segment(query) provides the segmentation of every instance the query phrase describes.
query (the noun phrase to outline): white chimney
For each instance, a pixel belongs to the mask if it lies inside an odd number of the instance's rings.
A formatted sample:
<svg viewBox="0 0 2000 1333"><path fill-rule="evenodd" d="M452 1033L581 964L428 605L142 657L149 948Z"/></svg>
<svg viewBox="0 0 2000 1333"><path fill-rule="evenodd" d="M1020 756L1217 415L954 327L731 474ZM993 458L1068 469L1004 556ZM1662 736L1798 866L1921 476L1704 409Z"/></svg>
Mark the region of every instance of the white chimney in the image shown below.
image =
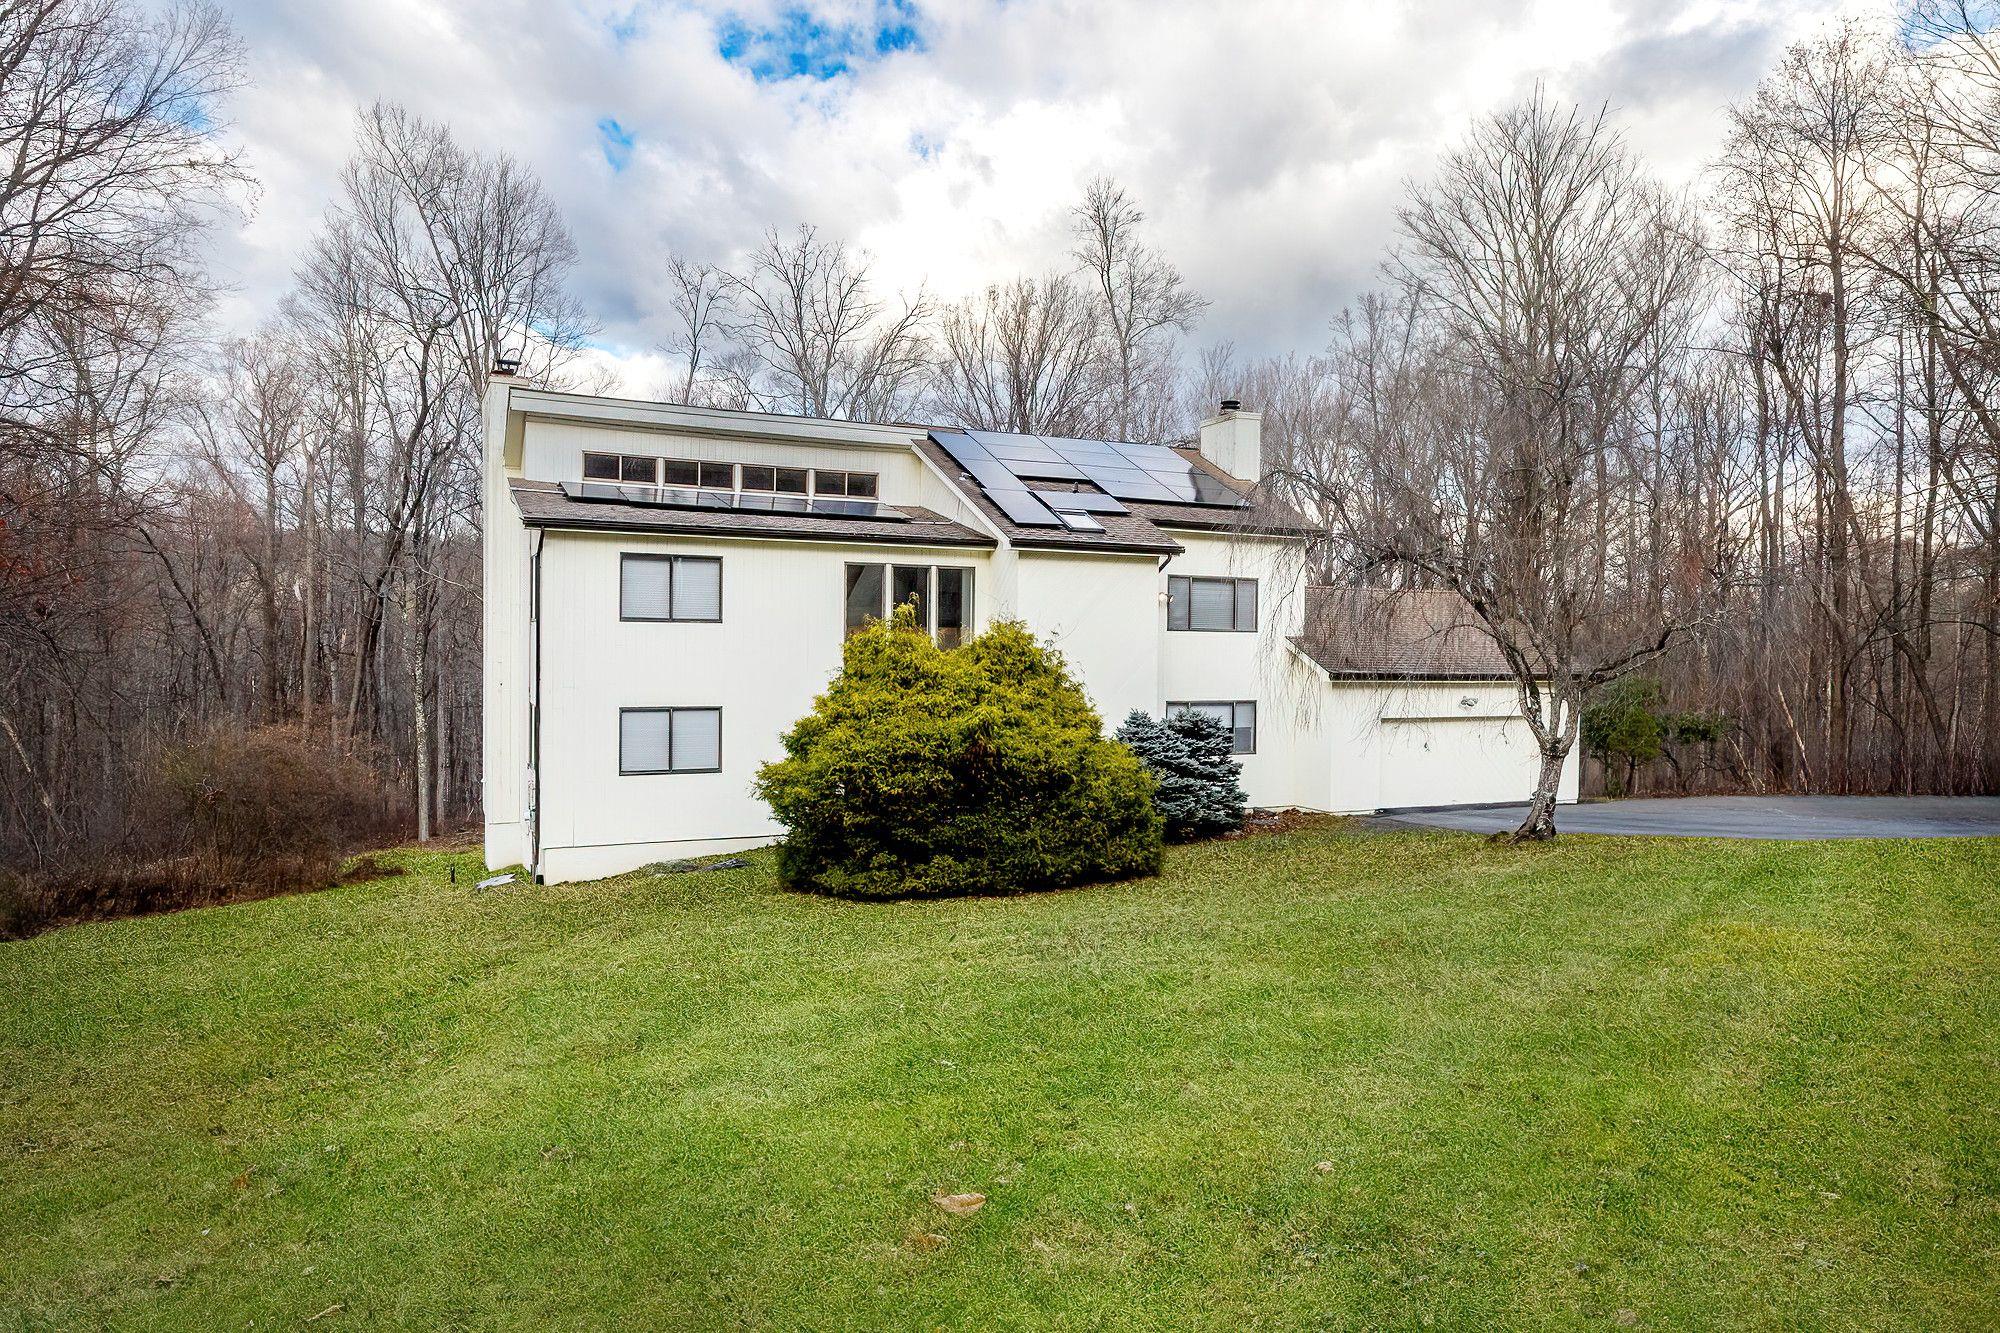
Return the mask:
<svg viewBox="0 0 2000 1333"><path fill-rule="evenodd" d="M1223 399L1217 414L1206 419L1200 426L1199 452L1231 476L1243 481L1255 483L1261 480L1263 472L1261 436L1261 413L1243 411L1236 399Z"/></svg>

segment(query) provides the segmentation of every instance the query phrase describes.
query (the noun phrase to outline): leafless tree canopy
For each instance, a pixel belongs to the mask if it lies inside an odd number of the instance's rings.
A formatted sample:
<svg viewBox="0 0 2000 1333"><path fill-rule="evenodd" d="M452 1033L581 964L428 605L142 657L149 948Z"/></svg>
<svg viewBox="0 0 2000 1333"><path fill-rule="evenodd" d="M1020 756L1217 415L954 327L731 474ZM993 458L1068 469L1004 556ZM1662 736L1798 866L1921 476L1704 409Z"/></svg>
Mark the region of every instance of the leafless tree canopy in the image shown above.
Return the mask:
<svg viewBox="0 0 2000 1333"><path fill-rule="evenodd" d="M1617 761L1639 785L1689 790L2000 791L2000 46L1970 0L1914 0L1893 33L1840 25L1788 52L1731 114L1727 140L1693 197L1661 189L1605 113L1538 96L1484 118L1409 188L1379 289L1329 317L1325 347L1252 361L1226 342L1190 347L1207 305L1160 249L1139 201L1109 178L1082 188L1062 266L950 299L888 289L865 254L812 226L771 230L739 253L664 259L668 398L737 408L1159 441L1184 440L1223 396L1261 409L1278 483L1326 535L1312 550L1315 577L1358 587L1450 590L1498 640L1548 760L1528 835L1548 832L1554 769L1608 680L1643 673L1688 727L1659 762ZM282 306L251 336L219 343L208 334L201 234L251 182L219 134L239 69L235 40L210 8L119 0L0 2L0 871L104 863L118 854L135 780L161 745L222 725L265 721L366 759L420 827L472 818L478 802L478 393L502 352L545 383L602 387L579 368L590 319L566 286L577 255L556 202L521 162L464 148L449 128L383 103L359 116L350 159Z"/></svg>

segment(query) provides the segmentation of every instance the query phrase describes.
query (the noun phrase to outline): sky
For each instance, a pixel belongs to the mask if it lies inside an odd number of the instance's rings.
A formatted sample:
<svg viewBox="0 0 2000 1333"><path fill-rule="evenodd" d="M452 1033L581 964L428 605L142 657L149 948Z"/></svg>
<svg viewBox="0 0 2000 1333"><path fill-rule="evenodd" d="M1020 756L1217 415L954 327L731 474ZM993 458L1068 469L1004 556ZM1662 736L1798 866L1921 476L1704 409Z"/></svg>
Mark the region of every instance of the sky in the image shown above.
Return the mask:
<svg viewBox="0 0 2000 1333"><path fill-rule="evenodd" d="M1020 0L685 3L615 0L220 0L244 47L247 83L221 112L259 186L213 236L215 267L229 290L215 313L225 332L248 330L277 307L305 245L333 197L358 110L381 98L447 123L467 145L512 154L537 172L562 207L581 254L572 286L599 325L592 353L632 395L653 394L665 380L659 346L674 333L663 275L669 253L728 265L770 228L810 223L867 251L880 289L956 300L992 281L1068 268L1067 211L1095 175L1116 177L1147 211L1149 239L1211 303L1193 343L1233 341L1246 356L1321 349L1331 317L1376 282L1400 195L1480 116L1545 85L1558 96L1610 109L1659 177L1693 187L1722 139L1726 105L1750 91L1783 49L1864 0L1495 0L1461 4L1384 0Z"/></svg>

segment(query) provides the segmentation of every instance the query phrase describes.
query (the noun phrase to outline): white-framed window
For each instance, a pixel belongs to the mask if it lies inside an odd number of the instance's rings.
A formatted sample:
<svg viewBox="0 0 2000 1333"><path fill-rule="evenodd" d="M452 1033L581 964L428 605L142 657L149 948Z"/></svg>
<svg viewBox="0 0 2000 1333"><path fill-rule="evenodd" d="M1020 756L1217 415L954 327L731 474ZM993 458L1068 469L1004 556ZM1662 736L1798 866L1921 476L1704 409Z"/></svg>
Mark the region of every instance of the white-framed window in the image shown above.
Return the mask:
<svg viewBox="0 0 2000 1333"><path fill-rule="evenodd" d="M909 601L915 605L918 625L933 635L940 647L956 647L970 633L973 625L974 570L965 567L866 563L853 563L846 565L844 591L844 625L847 636L858 632L874 621L885 619L894 607Z"/></svg>
<svg viewBox="0 0 2000 1333"><path fill-rule="evenodd" d="M630 553L620 554L620 621L673 622L720 622L722 618L722 560L717 557Z"/></svg>
<svg viewBox="0 0 2000 1333"><path fill-rule="evenodd" d="M1256 754L1256 720L1257 706L1254 701L1169 701L1166 705L1166 713L1169 717L1186 712L1199 712L1215 718L1232 732L1232 752L1238 754Z"/></svg>
<svg viewBox="0 0 2000 1333"><path fill-rule="evenodd" d="M689 489L734 490L736 486L736 465L732 463L668 458L661 460L662 469L661 482L666 487Z"/></svg>
<svg viewBox="0 0 2000 1333"><path fill-rule="evenodd" d="M619 773L625 775L719 772L721 768L721 709L717 707L675 707L621 707L619 714Z"/></svg>
<svg viewBox="0 0 2000 1333"><path fill-rule="evenodd" d="M1257 629L1258 601L1258 580L1247 578L1218 578L1187 576L1169 576L1168 629L1173 630L1253 632Z"/></svg>

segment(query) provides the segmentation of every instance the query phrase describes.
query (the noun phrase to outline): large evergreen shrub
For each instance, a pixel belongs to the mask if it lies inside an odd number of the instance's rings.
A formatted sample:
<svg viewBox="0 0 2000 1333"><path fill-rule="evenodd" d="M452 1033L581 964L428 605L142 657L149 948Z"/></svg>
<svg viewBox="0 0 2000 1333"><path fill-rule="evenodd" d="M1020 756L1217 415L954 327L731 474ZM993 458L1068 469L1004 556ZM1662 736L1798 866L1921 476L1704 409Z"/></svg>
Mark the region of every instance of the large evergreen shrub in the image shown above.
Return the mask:
<svg viewBox="0 0 2000 1333"><path fill-rule="evenodd" d="M1160 721L1139 710L1132 711L1116 734L1139 758L1156 780L1155 802L1170 840L1185 841L1230 831L1242 826L1247 800L1239 782L1241 766L1232 753L1232 736L1228 727L1211 715L1187 710Z"/></svg>
<svg viewBox="0 0 2000 1333"><path fill-rule="evenodd" d="M900 609L893 623L876 625L847 640L842 672L783 740L786 756L761 770L756 789L788 831L778 848L779 874L792 887L841 896L872 898L1018 892L1158 872L1162 833L1147 772L1128 750L1102 736L1101 722L1057 654L1040 646L1019 623L1002 622L957 649L941 650Z"/></svg>

